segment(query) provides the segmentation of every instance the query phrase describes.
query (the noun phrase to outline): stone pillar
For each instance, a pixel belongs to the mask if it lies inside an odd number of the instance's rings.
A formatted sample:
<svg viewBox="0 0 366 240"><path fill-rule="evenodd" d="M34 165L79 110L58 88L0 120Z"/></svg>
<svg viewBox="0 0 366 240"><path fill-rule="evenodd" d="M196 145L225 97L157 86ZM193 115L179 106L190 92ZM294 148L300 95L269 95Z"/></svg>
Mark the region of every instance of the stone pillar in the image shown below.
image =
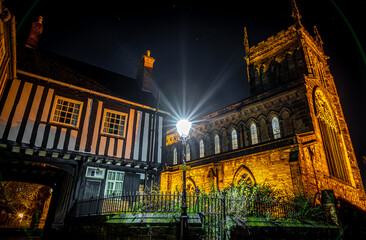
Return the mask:
<svg viewBox="0 0 366 240"><path fill-rule="evenodd" d="M335 224L339 227L340 230L342 230L342 227L338 211L336 200L333 190L322 190L321 193L321 199L322 205L324 208L326 216L326 220Z"/></svg>

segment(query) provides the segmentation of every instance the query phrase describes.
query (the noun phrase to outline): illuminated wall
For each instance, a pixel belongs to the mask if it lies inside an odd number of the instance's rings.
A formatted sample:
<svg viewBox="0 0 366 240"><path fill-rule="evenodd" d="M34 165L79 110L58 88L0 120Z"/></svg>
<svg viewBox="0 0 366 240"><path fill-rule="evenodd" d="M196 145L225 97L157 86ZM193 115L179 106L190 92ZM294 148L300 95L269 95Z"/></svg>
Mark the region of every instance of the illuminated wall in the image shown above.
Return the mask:
<svg viewBox="0 0 366 240"><path fill-rule="evenodd" d="M189 189L196 187L209 191L212 184L222 190L241 177L248 178L257 183L266 183L290 193L303 193L313 196L325 189L333 189L336 196L366 210L366 200L360 173L338 95L323 47L323 43L315 26L312 35L302 26L297 8L295 14L295 24L255 46L250 46L246 28L244 32L245 57L251 92L250 97L205 116L194 126L189 140L191 160L186 163L192 168L187 173ZM165 191L181 191L182 181L182 172L177 168L182 162L182 148L175 133L175 128L167 131L167 158L168 166L161 176L161 188ZM221 153L215 154L215 135L219 136ZM174 148L178 153L178 165L173 165L172 160ZM233 129L237 132L237 149L232 136ZM278 118L278 125L273 123L273 118ZM200 141L203 141L204 149L200 149ZM204 151L204 157L200 157L200 151Z"/></svg>

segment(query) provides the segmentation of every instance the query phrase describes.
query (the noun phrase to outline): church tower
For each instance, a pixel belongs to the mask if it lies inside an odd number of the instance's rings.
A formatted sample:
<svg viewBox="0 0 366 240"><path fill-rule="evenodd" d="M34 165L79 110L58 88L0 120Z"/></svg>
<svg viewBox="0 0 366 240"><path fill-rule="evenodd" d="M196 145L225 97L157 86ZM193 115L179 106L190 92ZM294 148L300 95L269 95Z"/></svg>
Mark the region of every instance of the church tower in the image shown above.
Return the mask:
<svg viewBox="0 0 366 240"><path fill-rule="evenodd" d="M182 176L178 166L182 163L182 153L189 157L187 164L192 168L187 174L187 189L194 189L198 186L207 190L213 185L221 190L241 180L268 184L278 189L293 193L320 196L322 191L332 189L336 197L366 210L366 199L360 173L340 102L323 47L323 43L316 26L310 34L302 24L302 18L294 0L291 5L293 24L289 27L255 46L251 45L247 30L244 27L244 46L246 54L247 71L250 88L250 96L207 115L194 124L186 149L180 147L175 129L168 130L166 154L168 166L161 174L161 186L163 190L171 191L180 187Z"/></svg>
<svg viewBox="0 0 366 240"><path fill-rule="evenodd" d="M324 52L323 42L315 25L311 35L302 25L300 13L294 0L292 0L292 17L295 23L286 30L280 32L255 46L250 46L246 27L244 31L244 45L246 54L245 58L247 65L248 78L250 86L251 96L259 98L271 95L277 95L297 89L301 89L305 98L302 107L291 104L291 111L301 113L303 124L307 125L306 130L297 127L297 121L293 122L295 131L300 141L304 141L305 145L300 143L299 152L304 161L299 161L301 172L300 178L303 183L304 189L313 192L326 188L332 189L345 199L349 193L346 187L352 186L359 193L355 198L364 201L365 195L357 162L335 84L327 62L329 58Z"/></svg>

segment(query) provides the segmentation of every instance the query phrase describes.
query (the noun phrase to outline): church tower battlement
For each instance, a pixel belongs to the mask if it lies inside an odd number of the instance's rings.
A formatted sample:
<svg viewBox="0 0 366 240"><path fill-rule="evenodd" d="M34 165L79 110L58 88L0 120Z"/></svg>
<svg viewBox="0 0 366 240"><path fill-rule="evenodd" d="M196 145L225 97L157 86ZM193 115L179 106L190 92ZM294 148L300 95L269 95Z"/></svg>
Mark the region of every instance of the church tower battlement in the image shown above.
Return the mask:
<svg viewBox="0 0 366 240"><path fill-rule="evenodd" d="M251 95L257 95L287 84L291 82L305 82L304 76L319 78L321 84L331 92L335 94L335 88L332 75L331 76L327 62L329 57L325 55L322 41L316 26L314 26L314 34L312 35L305 29L300 20L301 16L296 5L295 1L292 1L292 16L294 20L294 24L287 29L281 31L275 35L270 37L266 40L259 43L255 46L251 46L246 27L244 30L244 45L246 54L245 59L247 66L248 80L250 84L250 89Z"/></svg>

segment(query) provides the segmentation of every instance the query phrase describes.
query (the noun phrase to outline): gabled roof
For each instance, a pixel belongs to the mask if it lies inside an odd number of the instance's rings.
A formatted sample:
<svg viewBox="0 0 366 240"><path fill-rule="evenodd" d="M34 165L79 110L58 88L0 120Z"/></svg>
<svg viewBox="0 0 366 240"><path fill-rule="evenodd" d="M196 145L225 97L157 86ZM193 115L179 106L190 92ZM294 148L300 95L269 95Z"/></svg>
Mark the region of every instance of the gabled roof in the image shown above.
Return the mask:
<svg viewBox="0 0 366 240"><path fill-rule="evenodd" d="M142 91L136 79L124 76L95 66L72 59L49 52L31 49L23 47L19 47L17 50L17 68L21 70L42 76L88 89L142 104L152 107L156 107L156 100L152 94L148 92Z"/></svg>

